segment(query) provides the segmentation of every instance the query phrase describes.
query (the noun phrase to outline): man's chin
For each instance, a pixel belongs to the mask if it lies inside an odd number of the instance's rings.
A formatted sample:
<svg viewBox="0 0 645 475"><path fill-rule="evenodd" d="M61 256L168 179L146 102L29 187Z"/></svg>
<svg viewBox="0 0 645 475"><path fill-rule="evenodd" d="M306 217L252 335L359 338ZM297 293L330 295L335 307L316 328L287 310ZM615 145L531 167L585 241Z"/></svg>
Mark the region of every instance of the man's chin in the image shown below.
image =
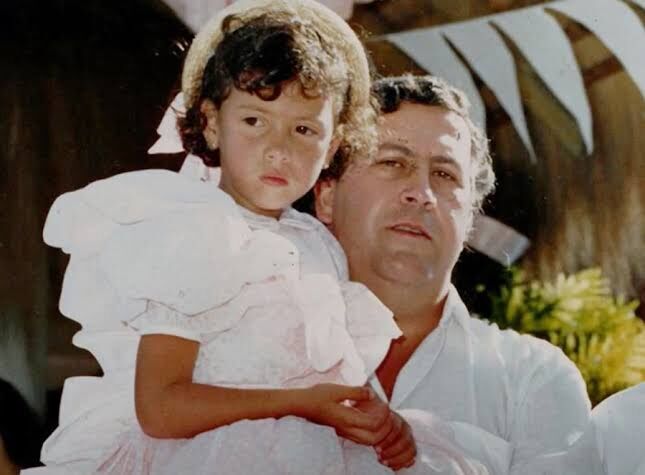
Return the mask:
<svg viewBox="0 0 645 475"><path fill-rule="evenodd" d="M382 255L380 259L376 262L374 271L383 279L391 282L409 286L425 286L431 283L438 276L437 266L428 262L428 256L423 256L413 253L401 251L386 255Z"/></svg>

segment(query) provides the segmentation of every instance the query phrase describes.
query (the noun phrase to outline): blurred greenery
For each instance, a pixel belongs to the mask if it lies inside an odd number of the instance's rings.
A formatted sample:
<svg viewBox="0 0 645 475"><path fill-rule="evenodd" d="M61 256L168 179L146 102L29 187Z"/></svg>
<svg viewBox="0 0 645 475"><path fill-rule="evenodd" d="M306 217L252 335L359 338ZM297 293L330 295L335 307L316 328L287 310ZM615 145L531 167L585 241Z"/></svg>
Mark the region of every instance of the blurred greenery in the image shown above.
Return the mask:
<svg viewBox="0 0 645 475"><path fill-rule="evenodd" d="M527 281L523 272L511 267L507 272L506 281L497 292L489 292L491 310L486 319L503 328L509 328L544 339L561 348L580 370L586 382L590 400L595 405L612 394L625 388L645 381L645 323L636 316L637 301L625 302L622 297L614 298L607 282L598 268L587 269L569 276L561 274L553 282ZM486 292L487 288L480 286L477 291Z"/></svg>

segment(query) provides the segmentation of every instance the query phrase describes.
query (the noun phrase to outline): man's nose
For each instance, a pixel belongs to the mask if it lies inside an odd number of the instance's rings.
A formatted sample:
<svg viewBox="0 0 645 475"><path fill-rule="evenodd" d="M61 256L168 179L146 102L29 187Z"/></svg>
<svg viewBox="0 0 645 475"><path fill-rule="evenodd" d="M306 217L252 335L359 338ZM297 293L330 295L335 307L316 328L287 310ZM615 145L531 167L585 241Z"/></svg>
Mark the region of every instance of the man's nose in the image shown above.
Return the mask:
<svg viewBox="0 0 645 475"><path fill-rule="evenodd" d="M430 209L436 206L436 197L430 185L429 180L421 178L416 178L409 181L401 192L401 202L406 205L418 206Z"/></svg>

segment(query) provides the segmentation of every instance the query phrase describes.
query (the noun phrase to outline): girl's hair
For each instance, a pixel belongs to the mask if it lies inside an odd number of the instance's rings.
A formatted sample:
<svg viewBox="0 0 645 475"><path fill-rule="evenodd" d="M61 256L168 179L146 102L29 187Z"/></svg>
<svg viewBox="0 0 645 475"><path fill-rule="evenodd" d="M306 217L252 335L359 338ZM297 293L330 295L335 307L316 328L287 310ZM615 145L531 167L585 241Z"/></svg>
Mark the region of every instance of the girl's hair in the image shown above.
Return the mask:
<svg viewBox="0 0 645 475"><path fill-rule="evenodd" d="M324 94L332 97L336 119L336 136L342 140L334 161L344 162L354 156L369 156L375 148L376 140L375 120L376 116L376 104L350 107L351 81L352 73L349 65L333 40L321 34L308 22L283 12L272 12L246 19L234 14L226 17L222 23L222 38L205 67L199 97L178 120L178 127L185 150L202 158L208 166L219 166L219 152L209 148L203 135L206 119L199 108L203 100L208 98L219 108L229 95L233 87L255 95L264 100L269 101L278 99L286 82L299 81L304 96L314 97Z"/></svg>

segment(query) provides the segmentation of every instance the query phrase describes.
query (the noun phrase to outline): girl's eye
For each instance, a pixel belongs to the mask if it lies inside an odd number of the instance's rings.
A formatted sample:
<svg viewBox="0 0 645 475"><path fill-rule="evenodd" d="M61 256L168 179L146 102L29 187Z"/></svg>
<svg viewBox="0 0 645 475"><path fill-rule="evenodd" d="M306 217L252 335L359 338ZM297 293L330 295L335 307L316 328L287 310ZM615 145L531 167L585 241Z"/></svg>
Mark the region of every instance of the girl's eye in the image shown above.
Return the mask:
<svg viewBox="0 0 645 475"><path fill-rule="evenodd" d="M315 135L316 131L308 127L303 125L298 125L295 130L298 134L305 135Z"/></svg>
<svg viewBox="0 0 645 475"><path fill-rule="evenodd" d="M256 117L247 117L242 120L249 126L255 127L260 125L260 119Z"/></svg>
<svg viewBox="0 0 645 475"><path fill-rule="evenodd" d="M399 160L389 159L383 159L378 161L378 164L386 167L395 168L399 168L403 167L403 165Z"/></svg>

